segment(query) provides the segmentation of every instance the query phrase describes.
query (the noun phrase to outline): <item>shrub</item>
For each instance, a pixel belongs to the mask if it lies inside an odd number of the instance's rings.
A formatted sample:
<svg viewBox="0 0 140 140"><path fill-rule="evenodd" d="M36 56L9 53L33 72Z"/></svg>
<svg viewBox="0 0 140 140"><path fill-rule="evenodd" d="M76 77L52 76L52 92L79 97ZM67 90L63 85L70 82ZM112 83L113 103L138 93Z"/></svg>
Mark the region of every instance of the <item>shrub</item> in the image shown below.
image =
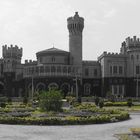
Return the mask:
<svg viewBox="0 0 140 140"><path fill-rule="evenodd" d="M95 97L95 105L98 106L100 100L99 97Z"/></svg>
<svg viewBox="0 0 140 140"><path fill-rule="evenodd" d="M43 91L40 95L40 101L39 101L41 109L45 111L60 111L62 106L62 96L61 92L55 89L52 89L47 92Z"/></svg>
<svg viewBox="0 0 140 140"><path fill-rule="evenodd" d="M1 102L0 105L0 107L5 108L6 107L6 103L5 102Z"/></svg>
<svg viewBox="0 0 140 140"><path fill-rule="evenodd" d="M127 102L106 102L105 101L104 106L127 106Z"/></svg>
<svg viewBox="0 0 140 140"><path fill-rule="evenodd" d="M12 101L11 97L8 97L7 101L10 105L12 102Z"/></svg>
<svg viewBox="0 0 140 140"><path fill-rule="evenodd" d="M129 107L131 107L133 105L132 100L130 97L127 101L128 108Z"/></svg>
<svg viewBox="0 0 140 140"><path fill-rule="evenodd" d="M103 108L104 104L104 102L105 101L101 100L99 102L99 107L102 108Z"/></svg>
<svg viewBox="0 0 140 140"><path fill-rule="evenodd" d="M74 102L75 100L75 97L71 96L66 96L67 103L68 101L71 106Z"/></svg>
<svg viewBox="0 0 140 140"><path fill-rule="evenodd" d="M23 104L27 104L28 103L28 99L25 95L25 97L23 97Z"/></svg>

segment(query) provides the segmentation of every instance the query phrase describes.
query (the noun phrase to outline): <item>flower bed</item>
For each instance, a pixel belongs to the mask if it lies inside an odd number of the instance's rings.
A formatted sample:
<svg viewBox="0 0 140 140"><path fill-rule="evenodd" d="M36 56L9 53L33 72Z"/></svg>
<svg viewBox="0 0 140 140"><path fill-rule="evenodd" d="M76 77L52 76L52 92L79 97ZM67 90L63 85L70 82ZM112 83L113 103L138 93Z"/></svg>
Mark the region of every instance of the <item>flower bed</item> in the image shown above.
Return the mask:
<svg viewBox="0 0 140 140"><path fill-rule="evenodd" d="M71 109L67 110L63 110L62 112L41 112L40 110L29 108L8 108L2 109L0 110L1 112L0 113L4 113L0 116L0 123L5 124L16 124L43 125L76 125L91 124L108 123L122 121L130 118L128 112L123 111L114 109L106 109L102 108L102 109L99 108L94 105L90 104L81 104L76 106Z"/></svg>

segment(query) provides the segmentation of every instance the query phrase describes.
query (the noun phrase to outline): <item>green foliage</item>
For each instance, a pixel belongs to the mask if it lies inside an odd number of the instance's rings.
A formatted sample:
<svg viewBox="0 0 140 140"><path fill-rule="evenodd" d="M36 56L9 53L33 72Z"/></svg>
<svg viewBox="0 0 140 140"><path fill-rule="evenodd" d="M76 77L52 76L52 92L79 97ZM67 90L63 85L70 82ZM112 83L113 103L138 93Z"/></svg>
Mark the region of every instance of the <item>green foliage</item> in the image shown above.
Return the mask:
<svg viewBox="0 0 140 140"><path fill-rule="evenodd" d="M104 106L127 106L127 102L106 102L105 101Z"/></svg>
<svg viewBox="0 0 140 140"><path fill-rule="evenodd" d="M95 98L95 105L98 106L99 104L100 99L97 95Z"/></svg>
<svg viewBox="0 0 140 140"><path fill-rule="evenodd" d="M128 108L129 107L131 107L133 105L132 100L130 97L127 101Z"/></svg>
<svg viewBox="0 0 140 140"><path fill-rule="evenodd" d="M6 107L6 103L5 102L1 102L0 105L0 107L5 108Z"/></svg>
<svg viewBox="0 0 140 140"><path fill-rule="evenodd" d="M77 125L86 124L95 124L106 123L122 120L128 119L129 117L129 115L125 113L120 113L122 114L110 115L104 114L100 115L96 115L87 117L77 116L79 117L75 116L59 117L28 117L24 117L21 115L22 116L8 117L10 116L6 117L0 116L0 123L7 124L20 124L37 125L75 125L79 124ZM115 121L112 121L113 120Z"/></svg>
<svg viewBox="0 0 140 140"><path fill-rule="evenodd" d="M114 94L113 95L111 91L108 91L106 95L106 96L110 102L114 102L116 100L116 96Z"/></svg>
<svg viewBox="0 0 140 140"><path fill-rule="evenodd" d="M71 96L66 96L67 103L68 101L70 105L74 105L73 104L75 100L75 97Z"/></svg>
<svg viewBox="0 0 140 140"><path fill-rule="evenodd" d="M8 97L7 101L10 105L12 102L12 98L10 97Z"/></svg>
<svg viewBox="0 0 140 140"><path fill-rule="evenodd" d="M50 90L46 92L44 90L40 95L40 103L39 101L41 109L45 111L60 111L62 106L62 93L60 91L53 89Z"/></svg>
<svg viewBox="0 0 140 140"><path fill-rule="evenodd" d="M101 100L99 102L99 107L102 108L103 108L104 104L104 102L105 101Z"/></svg>
<svg viewBox="0 0 140 140"><path fill-rule="evenodd" d="M26 95L24 98L23 96L23 104L27 104L28 103L28 99Z"/></svg>

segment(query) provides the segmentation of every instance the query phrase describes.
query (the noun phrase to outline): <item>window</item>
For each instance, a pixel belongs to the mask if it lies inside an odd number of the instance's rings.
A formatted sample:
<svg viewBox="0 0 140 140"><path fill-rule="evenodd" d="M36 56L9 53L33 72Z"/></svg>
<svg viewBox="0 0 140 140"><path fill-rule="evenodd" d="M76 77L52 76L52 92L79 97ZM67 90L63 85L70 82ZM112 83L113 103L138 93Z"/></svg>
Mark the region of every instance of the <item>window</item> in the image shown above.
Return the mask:
<svg viewBox="0 0 140 140"><path fill-rule="evenodd" d="M44 67L42 65L40 68L40 73L43 73L44 71Z"/></svg>
<svg viewBox="0 0 140 140"><path fill-rule="evenodd" d="M53 55L52 60L52 62L55 62L55 57Z"/></svg>
<svg viewBox="0 0 140 140"><path fill-rule="evenodd" d="M137 65L136 68L136 74L140 74L140 66Z"/></svg>
<svg viewBox="0 0 140 140"><path fill-rule="evenodd" d="M85 76L88 76L89 74L89 69L87 67L85 70Z"/></svg>
<svg viewBox="0 0 140 140"><path fill-rule="evenodd" d="M117 86L114 86L114 94L117 94Z"/></svg>
<svg viewBox="0 0 140 140"><path fill-rule="evenodd" d="M46 66L45 69L46 74L47 73L50 72L50 67Z"/></svg>
<svg viewBox="0 0 140 140"><path fill-rule="evenodd" d="M94 69L94 76L97 76L97 69Z"/></svg>
<svg viewBox="0 0 140 140"><path fill-rule="evenodd" d="M51 67L51 72L55 72L56 70L54 66Z"/></svg>
<svg viewBox="0 0 140 140"><path fill-rule="evenodd" d="M122 74L123 72L123 67L121 66L119 66L119 74Z"/></svg>
<svg viewBox="0 0 140 140"><path fill-rule="evenodd" d="M139 55L137 55L137 60L139 60Z"/></svg>
<svg viewBox="0 0 140 140"><path fill-rule="evenodd" d="M133 54L132 56L131 54L131 60L135 59L134 58Z"/></svg>
<svg viewBox="0 0 140 140"><path fill-rule="evenodd" d="M121 88L123 88L120 84L119 89L119 93L121 96L123 89Z"/></svg>
<svg viewBox="0 0 140 140"><path fill-rule="evenodd" d="M90 93L91 85L87 83L84 85L84 94L86 95L90 95Z"/></svg>
<svg viewBox="0 0 140 140"><path fill-rule="evenodd" d="M112 66L110 66L110 74L112 74Z"/></svg>
<svg viewBox="0 0 140 140"><path fill-rule="evenodd" d="M114 66L113 69L113 74L117 74L117 66Z"/></svg>
<svg viewBox="0 0 140 140"><path fill-rule="evenodd" d="M41 64L42 62L42 58L41 56L39 60L40 62Z"/></svg>

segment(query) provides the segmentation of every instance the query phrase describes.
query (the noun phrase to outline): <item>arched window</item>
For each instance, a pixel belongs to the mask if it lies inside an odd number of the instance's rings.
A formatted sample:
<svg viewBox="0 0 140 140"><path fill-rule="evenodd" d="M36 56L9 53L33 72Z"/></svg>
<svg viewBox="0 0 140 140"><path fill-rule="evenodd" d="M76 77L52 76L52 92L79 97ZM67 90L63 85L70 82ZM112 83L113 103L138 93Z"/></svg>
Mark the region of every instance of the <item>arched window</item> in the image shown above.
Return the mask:
<svg viewBox="0 0 140 140"><path fill-rule="evenodd" d="M87 84L84 84L84 95L90 95L91 89L91 85L89 83L85 83Z"/></svg>
<svg viewBox="0 0 140 140"><path fill-rule="evenodd" d="M40 82L40 84L39 82L36 86L36 91L40 91L45 90L45 86L46 88L45 84Z"/></svg>
<svg viewBox="0 0 140 140"><path fill-rule="evenodd" d="M57 83L50 83L48 86L49 89L58 89L58 87L59 87Z"/></svg>

